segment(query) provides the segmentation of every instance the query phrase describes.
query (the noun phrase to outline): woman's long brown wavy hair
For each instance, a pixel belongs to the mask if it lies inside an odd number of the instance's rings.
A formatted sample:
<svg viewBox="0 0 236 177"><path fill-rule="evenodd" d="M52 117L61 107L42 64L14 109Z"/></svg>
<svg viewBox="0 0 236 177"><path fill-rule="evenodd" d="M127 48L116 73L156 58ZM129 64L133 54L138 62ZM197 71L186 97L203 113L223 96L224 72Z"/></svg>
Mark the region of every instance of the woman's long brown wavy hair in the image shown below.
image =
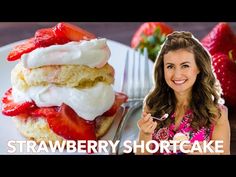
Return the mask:
<svg viewBox="0 0 236 177"><path fill-rule="evenodd" d="M221 99L221 90L219 82L216 78L213 70L211 58L210 54L207 51L195 37L189 32L177 31L168 35L158 55L154 65L154 86L146 97L144 101L144 106L151 115L156 117L160 117L166 113L170 115L175 111L177 101L175 97L174 92L167 84L164 78L164 55L171 51L175 51L179 49L186 49L194 54L195 61L200 72L197 77L196 81L193 86L192 91L192 97L190 103L189 108L193 110L193 118L191 124L193 128L197 129L203 126L208 127L218 119L221 115L219 107L219 103ZM166 119L166 120L162 122L157 120L158 124L157 128L164 126L168 126L170 123L170 119Z"/></svg>

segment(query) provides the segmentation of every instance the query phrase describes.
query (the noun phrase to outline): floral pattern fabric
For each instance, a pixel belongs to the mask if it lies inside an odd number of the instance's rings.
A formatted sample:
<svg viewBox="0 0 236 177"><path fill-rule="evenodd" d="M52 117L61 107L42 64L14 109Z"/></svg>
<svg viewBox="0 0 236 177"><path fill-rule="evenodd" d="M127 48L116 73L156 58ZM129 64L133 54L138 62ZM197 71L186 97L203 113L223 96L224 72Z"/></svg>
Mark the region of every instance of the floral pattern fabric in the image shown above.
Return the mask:
<svg viewBox="0 0 236 177"><path fill-rule="evenodd" d="M159 142L163 140L173 140L173 138L177 133L181 133L185 135L189 138L187 139L192 143L195 141L205 141L203 140L209 141L211 138L214 126L209 127L211 128L203 127L199 130L195 130L190 126L193 115L193 113L191 109L187 110L178 128L175 131L175 113L171 115L170 119L171 118L172 119L171 124L167 127L160 128L160 129L155 131L152 136L152 139L157 141Z"/></svg>

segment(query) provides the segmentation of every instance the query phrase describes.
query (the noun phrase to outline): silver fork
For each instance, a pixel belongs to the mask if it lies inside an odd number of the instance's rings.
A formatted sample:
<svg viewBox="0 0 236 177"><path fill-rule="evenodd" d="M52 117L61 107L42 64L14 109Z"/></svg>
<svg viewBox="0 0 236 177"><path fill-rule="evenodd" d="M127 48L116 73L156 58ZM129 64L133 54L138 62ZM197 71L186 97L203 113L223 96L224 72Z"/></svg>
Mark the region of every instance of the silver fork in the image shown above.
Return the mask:
<svg viewBox="0 0 236 177"><path fill-rule="evenodd" d="M144 57L141 58L141 53L136 51L133 51L133 55L130 54L129 50L127 51L123 78L122 87L122 92L127 94L128 98L128 101L122 105L124 112L123 110L122 118L118 126L117 130L113 139L114 144L116 141L121 139L121 135L127 122L129 118L134 112L136 110L142 106L144 97L146 96L150 89L152 85L151 82L149 66L148 59L147 49L145 47L144 52ZM141 75L141 59L144 59L143 64L144 62L144 66L142 76ZM118 155L119 153L120 145L119 143L116 147L115 154ZM130 67L129 63L130 64L129 60L131 60L132 65ZM114 154L111 148L110 153L110 154Z"/></svg>

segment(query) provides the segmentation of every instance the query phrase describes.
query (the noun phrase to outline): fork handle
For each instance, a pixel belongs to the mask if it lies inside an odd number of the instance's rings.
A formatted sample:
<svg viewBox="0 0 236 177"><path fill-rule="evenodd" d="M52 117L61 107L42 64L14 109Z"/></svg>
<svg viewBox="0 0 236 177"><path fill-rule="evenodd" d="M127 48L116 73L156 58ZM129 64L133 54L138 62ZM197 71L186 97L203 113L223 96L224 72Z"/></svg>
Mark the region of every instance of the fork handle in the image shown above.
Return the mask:
<svg viewBox="0 0 236 177"><path fill-rule="evenodd" d="M121 135L123 131L128 119L136 109L138 109L143 104L142 101L136 103L132 106L124 106L124 110L122 114L122 118L118 126L117 130L113 139L113 143L117 142L116 141L121 139ZM120 142L116 147L115 154L118 155L119 154L120 144ZM112 148L110 151L110 154L113 154L115 153L113 153L112 152Z"/></svg>

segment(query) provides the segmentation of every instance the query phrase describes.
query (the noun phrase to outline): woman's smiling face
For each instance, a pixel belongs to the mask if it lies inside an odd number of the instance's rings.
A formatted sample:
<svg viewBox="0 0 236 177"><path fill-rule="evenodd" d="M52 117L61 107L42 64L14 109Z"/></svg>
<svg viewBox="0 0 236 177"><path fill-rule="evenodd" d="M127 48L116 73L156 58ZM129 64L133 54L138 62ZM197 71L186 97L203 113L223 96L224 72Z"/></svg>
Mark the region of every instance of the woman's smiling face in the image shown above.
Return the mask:
<svg viewBox="0 0 236 177"><path fill-rule="evenodd" d="M195 61L194 54L191 52L185 49L179 49L177 50L168 52L168 53L164 55L164 74L165 80L169 87L173 89L175 93L183 93L191 91L193 86L200 71L199 70L197 66Z"/></svg>

